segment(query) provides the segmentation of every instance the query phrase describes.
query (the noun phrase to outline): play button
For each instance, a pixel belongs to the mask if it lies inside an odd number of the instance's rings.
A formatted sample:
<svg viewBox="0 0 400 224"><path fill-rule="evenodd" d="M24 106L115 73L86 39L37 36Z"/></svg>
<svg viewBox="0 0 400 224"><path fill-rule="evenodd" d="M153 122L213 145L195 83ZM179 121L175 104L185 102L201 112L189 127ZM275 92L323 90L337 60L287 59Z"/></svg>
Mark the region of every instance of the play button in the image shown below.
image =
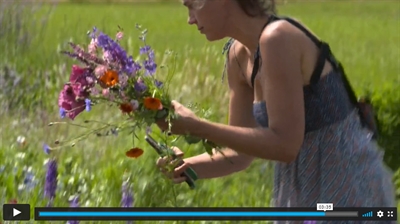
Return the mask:
<svg viewBox="0 0 400 224"><path fill-rule="evenodd" d="M4 204L3 207L3 219L6 221L25 220L30 220L30 205L28 204Z"/></svg>
<svg viewBox="0 0 400 224"><path fill-rule="evenodd" d="M14 208L13 209L13 217L17 216L18 215L22 213L18 210Z"/></svg>

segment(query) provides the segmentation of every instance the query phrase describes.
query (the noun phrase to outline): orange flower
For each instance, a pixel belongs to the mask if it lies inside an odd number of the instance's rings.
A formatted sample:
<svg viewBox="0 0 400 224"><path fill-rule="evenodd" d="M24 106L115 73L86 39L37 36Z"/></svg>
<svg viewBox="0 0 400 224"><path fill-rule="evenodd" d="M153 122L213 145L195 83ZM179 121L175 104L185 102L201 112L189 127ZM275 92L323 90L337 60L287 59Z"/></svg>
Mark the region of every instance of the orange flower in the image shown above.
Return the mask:
<svg viewBox="0 0 400 224"><path fill-rule="evenodd" d="M139 148L134 148L130 149L130 150L126 152L126 156L132 158L136 158L140 157L143 153L143 150Z"/></svg>
<svg viewBox="0 0 400 224"><path fill-rule="evenodd" d="M145 97L147 98L144 98L144 105L147 109L152 110L159 110L163 109L163 106L160 100L156 98L149 97Z"/></svg>
<svg viewBox="0 0 400 224"><path fill-rule="evenodd" d="M105 85L108 87L110 87L115 86L118 82L118 73L115 71L111 70L107 70L100 78L99 80Z"/></svg>
<svg viewBox="0 0 400 224"><path fill-rule="evenodd" d="M128 103L122 103L124 104L120 104L120 110L124 113L131 113L133 111L133 107L132 104Z"/></svg>

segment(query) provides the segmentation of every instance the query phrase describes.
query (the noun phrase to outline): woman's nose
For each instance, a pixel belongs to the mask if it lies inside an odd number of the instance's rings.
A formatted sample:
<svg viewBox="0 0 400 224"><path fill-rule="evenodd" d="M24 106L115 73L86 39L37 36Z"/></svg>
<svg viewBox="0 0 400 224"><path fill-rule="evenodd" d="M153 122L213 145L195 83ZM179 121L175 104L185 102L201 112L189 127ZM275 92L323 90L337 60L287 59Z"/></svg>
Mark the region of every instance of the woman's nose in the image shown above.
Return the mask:
<svg viewBox="0 0 400 224"><path fill-rule="evenodd" d="M197 22L195 18L196 17L190 16L188 18L188 24L191 25L198 23Z"/></svg>

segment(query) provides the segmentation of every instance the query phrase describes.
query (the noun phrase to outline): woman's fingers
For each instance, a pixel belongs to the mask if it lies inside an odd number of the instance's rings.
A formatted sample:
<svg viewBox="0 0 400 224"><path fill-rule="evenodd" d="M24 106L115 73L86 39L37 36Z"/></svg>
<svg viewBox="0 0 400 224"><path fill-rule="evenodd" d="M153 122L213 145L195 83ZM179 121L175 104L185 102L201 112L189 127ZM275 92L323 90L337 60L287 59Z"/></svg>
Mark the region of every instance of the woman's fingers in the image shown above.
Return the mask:
<svg viewBox="0 0 400 224"><path fill-rule="evenodd" d="M182 158L184 154L180 149L176 147L172 147L171 149L174 153L176 157L173 160L171 156L169 156L163 157L158 159L156 163L160 170L167 178L171 179L175 183L181 183L185 181L186 177L182 175L188 166L188 164L183 161Z"/></svg>
<svg viewBox="0 0 400 224"><path fill-rule="evenodd" d="M176 156L179 157L181 157L182 158L184 154L178 147L171 147L171 148Z"/></svg>
<svg viewBox="0 0 400 224"><path fill-rule="evenodd" d="M189 164L187 163L183 163L183 164L176 168L175 167L174 173L174 177L173 181L176 183L180 183L186 181L187 177L183 174L185 170L189 167Z"/></svg>

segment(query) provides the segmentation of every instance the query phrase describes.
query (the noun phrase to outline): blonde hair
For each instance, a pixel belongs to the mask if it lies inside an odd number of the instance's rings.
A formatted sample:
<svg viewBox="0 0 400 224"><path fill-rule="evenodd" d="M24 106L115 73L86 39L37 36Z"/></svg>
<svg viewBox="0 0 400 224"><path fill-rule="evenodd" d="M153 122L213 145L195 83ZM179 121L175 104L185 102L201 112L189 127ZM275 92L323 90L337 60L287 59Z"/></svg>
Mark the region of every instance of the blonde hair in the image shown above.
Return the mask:
<svg viewBox="0 0 400 224"><path fill-rule="evenodd" d="M277 13L275 0L236 0L236 1L244 12L249 16L253 17L264 16L270 14L275 14Z"/></svg>
<svg viewBox="0 0 400 224"><path fill-rule="evenodd" d="M276 7L275 0L235 0L238 4L239 6L247 15L252 17L263 16L270 14L276 14ZM203 8L205 3L208 0L191 0L192 2L192 7L195 9L199 9Z"/></svg>

